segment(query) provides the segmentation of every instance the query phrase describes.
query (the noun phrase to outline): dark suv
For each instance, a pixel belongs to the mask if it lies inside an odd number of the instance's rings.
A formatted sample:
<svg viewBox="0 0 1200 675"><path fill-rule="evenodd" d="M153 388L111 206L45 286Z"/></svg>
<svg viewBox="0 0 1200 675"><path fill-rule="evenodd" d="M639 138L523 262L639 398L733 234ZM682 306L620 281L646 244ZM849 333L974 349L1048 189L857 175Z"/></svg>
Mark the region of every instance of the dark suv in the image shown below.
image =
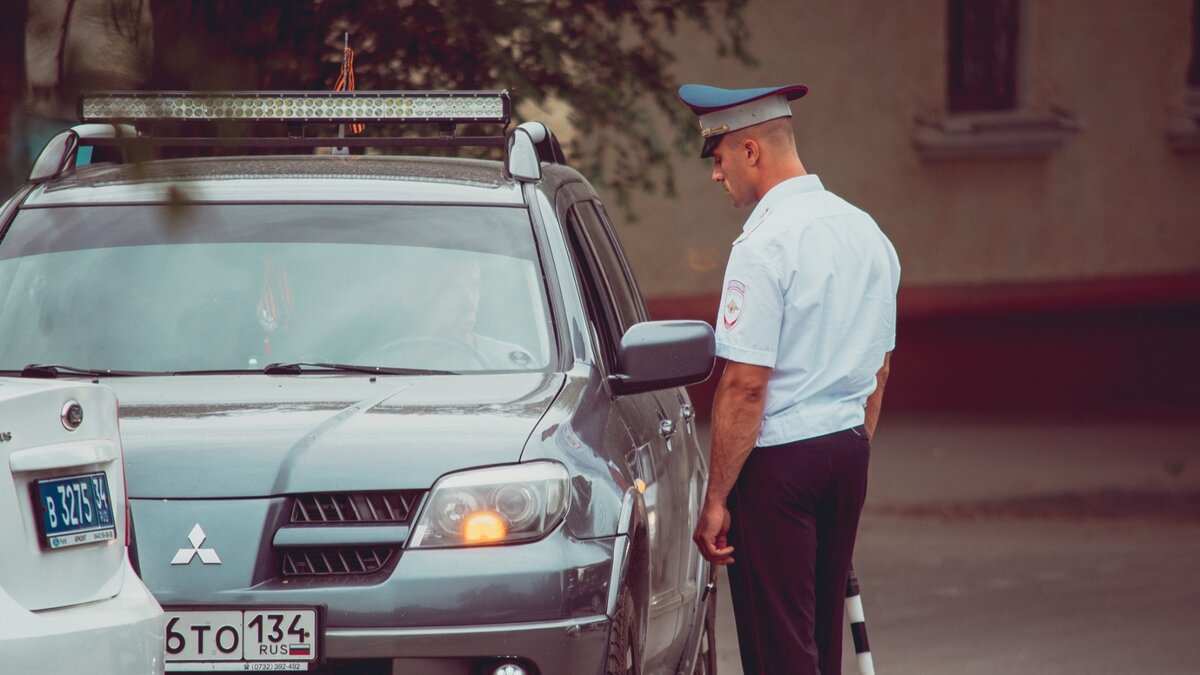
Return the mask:
<svg viewBox="0 0 1200 675"><path fill-rule="evenodd" d="M82 124L50 141L25 184L0 210L0 374L101 380L119 394L132 518L130 558L167 613L166 670L301 670L396 673L519 674L712 672L711 571L689 540L708 474L684 385L705 379L713 366L713 332L704 322L651 322L604 205L540 122L509 129L507 92L347 94L109 94L81 102ZM503 161L311 152L314 147L497 145ZM314 138L302 126L361 122L436 123L439 135ZM459 137L453 127L468 121L508 130L494 136ZM254 134L230 139L222 119L253 119ZM224 145L246 146L255 155L198 157ZM185 121L190 136L166 135L164 120ZM162 145L173 158L144 158Z"/></svg>

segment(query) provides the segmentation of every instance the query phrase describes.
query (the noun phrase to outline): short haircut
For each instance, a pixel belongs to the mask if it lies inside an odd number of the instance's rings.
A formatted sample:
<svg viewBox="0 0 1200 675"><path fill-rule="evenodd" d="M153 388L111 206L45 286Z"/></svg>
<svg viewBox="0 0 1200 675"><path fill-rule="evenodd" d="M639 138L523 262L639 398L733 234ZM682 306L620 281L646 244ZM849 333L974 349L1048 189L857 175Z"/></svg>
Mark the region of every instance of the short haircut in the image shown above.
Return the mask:
<svg viewBox="0 0 1200 675"><path fill-rule="evenodd" d="M779 152L796 152L796 143L790 117L780 117L752 126L726 133L721 138L720 145L726 148L742 144L746 139L753 139L770 151Z"/></svg>
<svg viewBox="0 0 1200 675"><path fill-rule="evenodd" d="M779 117L747 129L756 131L754 136L760 139L766 144L773 148L785 151L795 151L796 143L790 117Z"/></svg>

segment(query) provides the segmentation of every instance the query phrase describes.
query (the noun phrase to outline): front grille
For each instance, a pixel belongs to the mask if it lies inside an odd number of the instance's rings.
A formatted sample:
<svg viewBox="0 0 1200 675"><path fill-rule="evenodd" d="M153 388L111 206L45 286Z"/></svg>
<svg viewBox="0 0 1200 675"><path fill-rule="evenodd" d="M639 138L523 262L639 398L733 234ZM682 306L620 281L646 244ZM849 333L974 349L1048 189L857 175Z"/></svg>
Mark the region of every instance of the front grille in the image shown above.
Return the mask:
<svg viewBox="0 0 1200 675"><path fill-rule="evenodd" d="M379 571L387 564L394 552L392 548L323 548L319 549L297 549L284 551L283 556L282 571L284 576L333 576L367 574Z"/></svg>
<svg viewBox="0 0 1200 675"><path fill-rule="evenodd" d="M423 493L417 490L402 491L316 494L300 495L295 498L291 516L291 524L362 523L408 523Z"/></svg>

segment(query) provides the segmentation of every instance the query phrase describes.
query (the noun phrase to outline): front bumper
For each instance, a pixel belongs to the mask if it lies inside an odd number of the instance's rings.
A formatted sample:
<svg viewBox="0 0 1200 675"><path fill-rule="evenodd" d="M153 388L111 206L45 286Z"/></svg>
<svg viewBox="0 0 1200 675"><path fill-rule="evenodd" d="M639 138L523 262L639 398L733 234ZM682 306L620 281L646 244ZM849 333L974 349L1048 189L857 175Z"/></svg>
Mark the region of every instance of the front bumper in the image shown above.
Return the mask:
<svg viewBox="0 0 1200 675"><path fill-rule="evenodd" d="M584 540L573 539L561 525L541 540L523 544L472 548L399 550L394 564L378 573L337 578L282 576L275 535L283 508L282 499L132 501L141 575L163 606L175 610L215 607L314 607L319 609L323 660L395 659L394 672L436 672L428 668L404 663L435 658L469 660L513 656L531 660L542 674L600 672L605 662L609 620L627 540L624 536ZM188 564L171 564L180 537L159 539L163 534L187 533L199 522L207 538L201 545L219 552L220 564L205 564L194 557ZM322 526L332 540L336 526ZM468 672L467 666L444 672Z"/></svg>
<svg viewBox="0 0 1200 675"><path fill-rule="evenodd" d="M484 658L503 656L517 658L533 664L542 675L565 673L585 675L604 672L610 623L606 615L563 621L429 628L393 629L329 629L326 634L327 656L332 659L393 659L393 673L433 672L441 662L443 672L467 673L468 664Z"/></svg>

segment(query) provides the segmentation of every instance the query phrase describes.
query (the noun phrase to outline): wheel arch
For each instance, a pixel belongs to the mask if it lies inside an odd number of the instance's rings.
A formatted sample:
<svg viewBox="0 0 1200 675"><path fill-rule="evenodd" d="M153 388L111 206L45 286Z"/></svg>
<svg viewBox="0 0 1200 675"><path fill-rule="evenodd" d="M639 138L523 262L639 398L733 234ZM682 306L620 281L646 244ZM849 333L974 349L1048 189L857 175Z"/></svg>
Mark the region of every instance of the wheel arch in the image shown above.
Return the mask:
<svg viewBox="0 0 1200 675"><path fill-rule="evenodd" d="M647 513L642 495L633 487L626 492L623 502L618 534L620 552L614 556L614 567L606 611L610 619L615 617L618 601L622 591L628 587L634 604L636 623L635 660L639 665L644 659L643 651L648 625L649 571L650 554L647 533Z"/></svg>

